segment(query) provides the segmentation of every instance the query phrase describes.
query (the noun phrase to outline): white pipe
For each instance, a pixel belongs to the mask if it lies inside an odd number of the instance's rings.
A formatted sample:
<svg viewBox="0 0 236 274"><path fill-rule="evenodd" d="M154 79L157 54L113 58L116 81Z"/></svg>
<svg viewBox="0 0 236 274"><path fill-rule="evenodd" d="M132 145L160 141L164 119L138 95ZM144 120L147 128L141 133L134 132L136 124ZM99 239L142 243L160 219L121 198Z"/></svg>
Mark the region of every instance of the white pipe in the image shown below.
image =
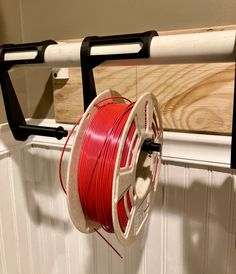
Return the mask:
<svg viewBox="0 0 236 274"><path fill-rule="evenodd" d="M81 43L63 44L56 45L52 45L48 46L45 52L45 62L50 66L55 67L76 66L80 66L80 55ZM138 42L133 44L106 45L98 46L93 46L91 49L91 56L106 55L118 54L131 53L135 53L139 51L142 47ZM123 61L118 61L121 62Z"/></svg>
<svg viewBox="0 0 236 274"><path fill-rule="evenodd" d="M200 33L163 36L154 37L151 42L150 49L150 58L146 59L111 61L107 61L102 65L127 65L158 64L169 64L192 63L228 62L234 62L236 53L236 31L232 30L233 31L224 31ZM48 46L45 51L45 64L41 64L51 67L63 67L80 66L80 54L81 42L77 43L61 43ZM141 49L141 45L137 43L132 44L95 46L91 48L91 55L105 55L137 52ZM5 60L22 60L23 56L27 58L26 52L18 52L14 53L7 53L5 56ZM32 52L28 52L28 59L32 58Z"/></svg>
<svg viewBox="0 0 236 274"><path fill-rule="evenodd" d="M150 51L151 58L151 62L156 63L164 64L169 63L196 63L229 62L234 62L236 54L235 50L236 44L236 31L221 31L217 32L211 32L190 34L186 34L165 36L161 36L152 40Z"/></svg>
<svg viewBox="0 0 236 274"><path fill-rule="evenodd" d="M81 43L67 43L69 44L62 43L58 43L60 44L55 44L51 45L46 48L44 58L46 63L51 67L63 67L80 66L80 55Z"/></svg>

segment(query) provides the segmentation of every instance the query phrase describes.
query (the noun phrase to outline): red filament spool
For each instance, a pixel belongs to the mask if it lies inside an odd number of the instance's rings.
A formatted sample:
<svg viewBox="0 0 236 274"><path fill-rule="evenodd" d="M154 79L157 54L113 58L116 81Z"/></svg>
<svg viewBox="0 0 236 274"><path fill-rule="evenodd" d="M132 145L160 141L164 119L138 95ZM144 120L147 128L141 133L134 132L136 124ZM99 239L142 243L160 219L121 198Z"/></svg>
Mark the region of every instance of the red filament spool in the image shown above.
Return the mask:
<svg viewBox="0 0 236 274"><path fill-rule="evenodd" d="M82 232L89 233L102 227L108 232L115 233L121 244L127 245L135 240L142 228L150 212L150 206L156 190L161 153L149 153L141 151L142 144L147 139L151 139L156 142L162 143L162 133L161 122L155 97L150 94L143 95L135 104L125 102L119 94L113 91L106 91L98 96L91 104L83 116L75 137L70 159L67 180L67 192L69 212L74 225Z"/></svg>

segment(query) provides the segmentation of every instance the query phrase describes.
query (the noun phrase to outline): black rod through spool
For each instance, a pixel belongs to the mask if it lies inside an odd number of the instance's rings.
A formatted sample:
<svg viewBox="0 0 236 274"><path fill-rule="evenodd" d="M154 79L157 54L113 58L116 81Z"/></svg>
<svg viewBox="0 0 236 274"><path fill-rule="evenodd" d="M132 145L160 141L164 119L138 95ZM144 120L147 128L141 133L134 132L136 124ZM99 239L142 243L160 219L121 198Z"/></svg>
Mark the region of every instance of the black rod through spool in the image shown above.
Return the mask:
<svg viewBox="0 0 236 274"><path fill-rule="evenodd" d="M161 150L161 144L153 142L152 140L145 140L142 146L141 150L149 153L154 151L156 152L160 152Z"/></svg>

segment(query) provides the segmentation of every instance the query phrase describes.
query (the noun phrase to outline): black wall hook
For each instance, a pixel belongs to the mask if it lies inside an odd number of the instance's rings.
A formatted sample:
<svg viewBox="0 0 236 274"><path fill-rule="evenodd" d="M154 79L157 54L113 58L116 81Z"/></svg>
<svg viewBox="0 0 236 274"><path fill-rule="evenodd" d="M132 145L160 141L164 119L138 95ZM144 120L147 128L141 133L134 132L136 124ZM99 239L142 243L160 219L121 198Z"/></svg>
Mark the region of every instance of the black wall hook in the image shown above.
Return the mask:
<svg viewBox="0 0 236 274"><path fill-rule="evenodd" d="M58 139L62 139L63 137L67 136L68 132L61 127L56 128L52 127L45 127L33 125L28 125L26 122L18 100L13 86L8 72L14 65L19 64L29 64L44 63L44 53L47 46L52 44L56 44L56 42L51 40L47 40L42 42L36 43L13 45L14 44L4 45L0 47L0 83L2 91L5 107L7 117L9 125L13 135L16 140L24 141L31 135L37 135L55 137ZM26 51L36 51L37 53L34 59L30 59L5 61L4 58L6 53L13 52L24 52Z"/></svg>

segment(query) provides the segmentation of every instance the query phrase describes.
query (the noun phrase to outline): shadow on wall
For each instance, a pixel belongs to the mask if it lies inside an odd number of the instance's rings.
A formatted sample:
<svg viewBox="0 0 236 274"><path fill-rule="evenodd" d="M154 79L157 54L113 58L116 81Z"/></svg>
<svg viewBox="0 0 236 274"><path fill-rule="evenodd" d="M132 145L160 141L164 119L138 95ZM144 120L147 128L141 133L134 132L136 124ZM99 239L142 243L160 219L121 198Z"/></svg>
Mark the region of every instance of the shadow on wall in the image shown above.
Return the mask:
<svg viewBox="0 0 236 274"><path fill-rule="evenodd" d="M27 86L28 98L28 111L29 117L36 119L53 118L53 83L52 78L51 69L47 68L27 68L26 75Z"/></svg>
<svg viewBox="0 0 236 274"><path fill-rule="evenodd" d="M235 200L236 194L234 190L234 179L230 171L223 170L222 173L217 171L209 169L210 183L199 180L192 180L188 178L188 185L184 187L185 181L176 174L177 179L179 177L181 181L174 179L176 185L173 185L171 180L167 179L167 181L160 184L158 190L163 192L158 198L163 200L161 208L156 206L154 210L166 216L163 219L158 213L158 218L162 218L165 228L162 232L162 238L167 239L164 245L164 249L166 253L166 257L162 263L166 265L167 273L173 273L174 268L182 266L183 273L199 274L204 273L220 273L235 273L236 269L235 240ZM180 273L177 269L175 273Z"/></svg>
<svg viewBox="0 0 236 274"><path fill-rule="evenodd" d="M53 104L53 84L52 75L50 72L46 72L47 74L48 79L47 80L44 89L42 89L41 96L38 100L36 106L32 115L32 118L37 119L43 119L47 117L51 117L53 115L49 113L50 111L50 109Z"/></svg>
<svg viewBox="0 0 236 274"><path fill-rule="evenodd" d="M47 206L45 211L45 206L51 203L52 199L56 198L60 190L57 178L58 177L52 178L49 173L52 169L57 173L57 165L58 163L54 157L50 158L44 155L35 155L38 153L33 149L28 149L27 146L24 152L24 158L23 160L24 164L19 164L18 167L20 168L21 176L25 180L22 180L27 210L28 210L28 214L31 220L34 224L39 226L44 225L52 228L50 229L57 230L67 232L71 230L71 223L64 219L60 213L61 218L58 218L53 215L53 211L51 215L47 209ZM41 201L39 197L45 197L46 202L39 202ZM12 156L13 161L17 162L20 159L14 159L14 153Z"/></svg>

